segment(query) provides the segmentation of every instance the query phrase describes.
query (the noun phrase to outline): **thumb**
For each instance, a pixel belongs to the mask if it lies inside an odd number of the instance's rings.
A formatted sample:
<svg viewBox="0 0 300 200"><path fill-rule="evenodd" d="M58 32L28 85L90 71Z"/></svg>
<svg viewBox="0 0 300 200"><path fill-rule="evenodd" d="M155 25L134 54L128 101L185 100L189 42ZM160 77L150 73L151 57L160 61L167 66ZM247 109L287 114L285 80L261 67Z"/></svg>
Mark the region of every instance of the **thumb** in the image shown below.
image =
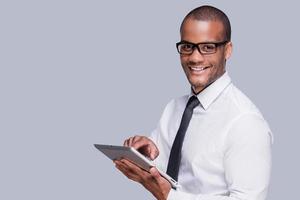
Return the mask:
<svg viewBox="0 0 300 200"><path fill-rule="evenodd" d="M151 167L150 172L150 173L153 177L153 178L157 179L156 180L160 178L161 176L157 169L155 167Z"/></svg>

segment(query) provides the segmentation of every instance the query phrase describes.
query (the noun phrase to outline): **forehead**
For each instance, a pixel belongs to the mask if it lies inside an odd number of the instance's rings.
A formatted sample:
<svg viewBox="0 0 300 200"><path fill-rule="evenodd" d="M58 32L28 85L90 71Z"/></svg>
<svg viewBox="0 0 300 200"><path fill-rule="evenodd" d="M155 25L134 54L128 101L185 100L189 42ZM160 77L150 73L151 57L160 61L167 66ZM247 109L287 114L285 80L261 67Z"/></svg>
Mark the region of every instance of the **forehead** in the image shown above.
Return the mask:
<svg viewBox="0 0 300 200"><path fill-rule="evenodd" d="M191 18L186 20L182 26L181 33L181 40L184 40L195 43L206 42L214 42L223 40L224 30L222 23L218 21L204 21L192 19Z"/></svg>

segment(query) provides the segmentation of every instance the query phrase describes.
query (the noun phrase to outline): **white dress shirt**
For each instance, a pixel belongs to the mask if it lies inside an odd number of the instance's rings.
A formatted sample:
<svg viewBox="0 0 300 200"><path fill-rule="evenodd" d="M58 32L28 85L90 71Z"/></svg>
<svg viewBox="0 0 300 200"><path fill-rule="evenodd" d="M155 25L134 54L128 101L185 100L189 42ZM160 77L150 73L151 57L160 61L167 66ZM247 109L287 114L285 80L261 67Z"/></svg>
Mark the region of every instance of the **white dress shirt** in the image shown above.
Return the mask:
<svg viewBox="0 0 300 200"><path fill-rule="evenodd" d="M196 96L201 103L195 109L185 136L182 149L182 158L179 171L178 182L182 187L176 190L172 189L168 196L168 200L265 200L267 193L269 183L271 167L271 145L273 141L273 137L268 125L259 111L251 101L239 90L233 85L227 72ZM189 97L194 94L190 94L173 100L168 103L164 111L157 127L152 133L150 137L155 143L160 151L159 155L154 162L161 170L166 171L171 148L181 121L182 115Z"/></svg>

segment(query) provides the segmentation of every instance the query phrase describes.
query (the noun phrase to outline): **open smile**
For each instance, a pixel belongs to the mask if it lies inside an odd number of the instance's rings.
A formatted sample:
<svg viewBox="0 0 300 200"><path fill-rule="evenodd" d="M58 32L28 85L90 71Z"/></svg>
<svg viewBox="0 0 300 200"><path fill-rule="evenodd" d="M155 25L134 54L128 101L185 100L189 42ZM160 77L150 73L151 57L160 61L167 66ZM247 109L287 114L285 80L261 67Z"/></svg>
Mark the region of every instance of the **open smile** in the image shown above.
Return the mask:
<svg viewBox="0 0 300 200"><path fill-rule="evenodd" d="M207 69L211 67L211 66L202 67L192 66L194 67L189 67L189 68L192 72L199 73L206 70Z"/></svg>

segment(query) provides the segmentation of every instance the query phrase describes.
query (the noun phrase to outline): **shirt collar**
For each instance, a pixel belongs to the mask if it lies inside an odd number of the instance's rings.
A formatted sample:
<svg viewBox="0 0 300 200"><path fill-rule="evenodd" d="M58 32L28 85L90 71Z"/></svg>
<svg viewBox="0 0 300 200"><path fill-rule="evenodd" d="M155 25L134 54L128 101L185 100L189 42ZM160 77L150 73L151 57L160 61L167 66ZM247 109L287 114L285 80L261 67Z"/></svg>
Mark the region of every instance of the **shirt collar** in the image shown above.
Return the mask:
<svg viewBox="0 0 300 200"><path fill-rule="evenodd" d="M224 74L198 94L197 93L197 97L201 104L204 109L207 110L210 105L215 101L224 90L231 82L231 78L229 76L227 72L224 73ZM193 91L191 89L191 92L189 96L190 97L194 95Z"/></svg>

